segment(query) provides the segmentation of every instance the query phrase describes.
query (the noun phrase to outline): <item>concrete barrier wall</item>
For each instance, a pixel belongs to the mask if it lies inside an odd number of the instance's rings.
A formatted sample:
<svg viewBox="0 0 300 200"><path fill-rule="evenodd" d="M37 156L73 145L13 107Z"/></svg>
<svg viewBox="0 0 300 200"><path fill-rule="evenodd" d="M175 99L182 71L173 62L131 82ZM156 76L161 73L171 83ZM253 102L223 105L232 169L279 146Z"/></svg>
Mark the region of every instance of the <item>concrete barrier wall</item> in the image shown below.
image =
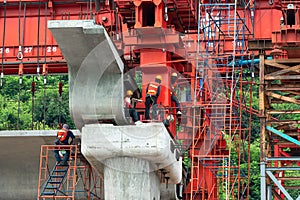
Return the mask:
<svg viewBox="0 0 300 200"><path fill-rule="evenodd" d="M37 199L38 180L39 172L39 167L40 149L41 145L49 145L54 143L55 137L57 131L53 130L54 131L0 131L0 200L30 200ZM56 163L53 154L50 159L53 164ZM73 131L77 138L80 136L79 131Z"/></svg>

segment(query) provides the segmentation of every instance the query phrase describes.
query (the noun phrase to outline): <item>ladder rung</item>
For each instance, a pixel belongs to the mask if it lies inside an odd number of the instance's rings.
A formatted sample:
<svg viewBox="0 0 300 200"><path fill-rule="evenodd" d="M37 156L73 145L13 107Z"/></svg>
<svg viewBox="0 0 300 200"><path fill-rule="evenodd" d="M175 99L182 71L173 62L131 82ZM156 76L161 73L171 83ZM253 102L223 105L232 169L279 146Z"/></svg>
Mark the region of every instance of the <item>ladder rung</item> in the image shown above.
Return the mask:
<svg viewBox="0 0 300 200"><path fill-rule="evenodd" d="M42 196L45 195L55 195L55 192L42 192L41 194Z"/></svg>
<svg viewBox="0 0 300 200"><path fill-rule="evenodd" d="M48 183L53 184L60 184L62 182L60 181L48 181Z"/></svg>
<svg viewBox="0 0 300 200"><path fill-rule="evenodd" d="M58 170L53 170L53 172L66 172L67 170L68 169L62 170L64 169L56 169Z"/></svg>
<svg viewBox="0 0 300 200"><path fill-rule="evenodd" d="M69 166L65 165L57 165L55 168L55 170L68 170Z"/></svg>
<svg viewBox="0 0 300 200"><path fill-rule="evenodd" d="M63 175L50 175L51 178L63 178L65 176Z"/></svg>
<svg viewBox="0 0 300 200"><path fill-rule="evenodd" d="M58 189L58 186L48 186L43 189Z"/></svg>

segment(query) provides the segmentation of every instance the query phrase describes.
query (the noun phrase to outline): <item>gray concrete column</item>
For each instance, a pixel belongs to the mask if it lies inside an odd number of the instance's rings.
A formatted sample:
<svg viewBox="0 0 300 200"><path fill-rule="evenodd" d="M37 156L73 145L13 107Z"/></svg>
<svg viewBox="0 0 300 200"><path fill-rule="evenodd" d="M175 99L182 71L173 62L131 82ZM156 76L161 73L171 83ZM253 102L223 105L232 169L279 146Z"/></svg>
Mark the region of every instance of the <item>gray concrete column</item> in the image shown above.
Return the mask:
<svg viewBox="0 0 300 200"><path fill-rule="evenodd" d="M109 158L104 161L104 181L105 195L105 199L114 200L130 200L134 199L145 200L160 200L160 181L158 177L152 168L150 162L146 160L138 158L130 157L115 157L113 158Z"/></svg>

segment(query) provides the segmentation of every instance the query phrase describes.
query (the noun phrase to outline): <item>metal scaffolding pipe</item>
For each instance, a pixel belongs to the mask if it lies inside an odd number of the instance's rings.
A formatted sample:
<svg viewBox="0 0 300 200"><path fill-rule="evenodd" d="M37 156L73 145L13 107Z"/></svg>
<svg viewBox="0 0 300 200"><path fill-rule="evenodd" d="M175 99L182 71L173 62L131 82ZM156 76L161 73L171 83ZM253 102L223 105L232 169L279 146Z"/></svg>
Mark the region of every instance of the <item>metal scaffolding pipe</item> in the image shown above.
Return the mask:
<svg viewBox="0 0 300 200"><path fill-rule="evenodd" d="M300 142L297 140L293 138L288 135L287 135L284 133L269 126L266 126L266 129L285 139L299 146L300 146Z"/></svg>

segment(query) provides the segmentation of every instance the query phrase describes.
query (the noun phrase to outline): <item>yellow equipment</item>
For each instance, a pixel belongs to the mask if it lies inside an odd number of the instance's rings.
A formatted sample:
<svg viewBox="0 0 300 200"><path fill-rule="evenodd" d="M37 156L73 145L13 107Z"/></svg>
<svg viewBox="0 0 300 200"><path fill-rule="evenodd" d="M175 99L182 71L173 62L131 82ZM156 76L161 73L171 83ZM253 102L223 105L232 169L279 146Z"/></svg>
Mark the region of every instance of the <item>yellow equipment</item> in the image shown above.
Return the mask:
<svg viewBox="0 0 300 200"><path fill-rule="evenodd" d="M161 81L162 81L162 76L161 75L157 75L156 78L157 79Z"/></svg>
<svg viewBox="0 0 300 200"><path fill-rule="evenodd" d="M133 93L131 90L127 90L126 92L126 96L130 96L134 94Z"/></svg>

